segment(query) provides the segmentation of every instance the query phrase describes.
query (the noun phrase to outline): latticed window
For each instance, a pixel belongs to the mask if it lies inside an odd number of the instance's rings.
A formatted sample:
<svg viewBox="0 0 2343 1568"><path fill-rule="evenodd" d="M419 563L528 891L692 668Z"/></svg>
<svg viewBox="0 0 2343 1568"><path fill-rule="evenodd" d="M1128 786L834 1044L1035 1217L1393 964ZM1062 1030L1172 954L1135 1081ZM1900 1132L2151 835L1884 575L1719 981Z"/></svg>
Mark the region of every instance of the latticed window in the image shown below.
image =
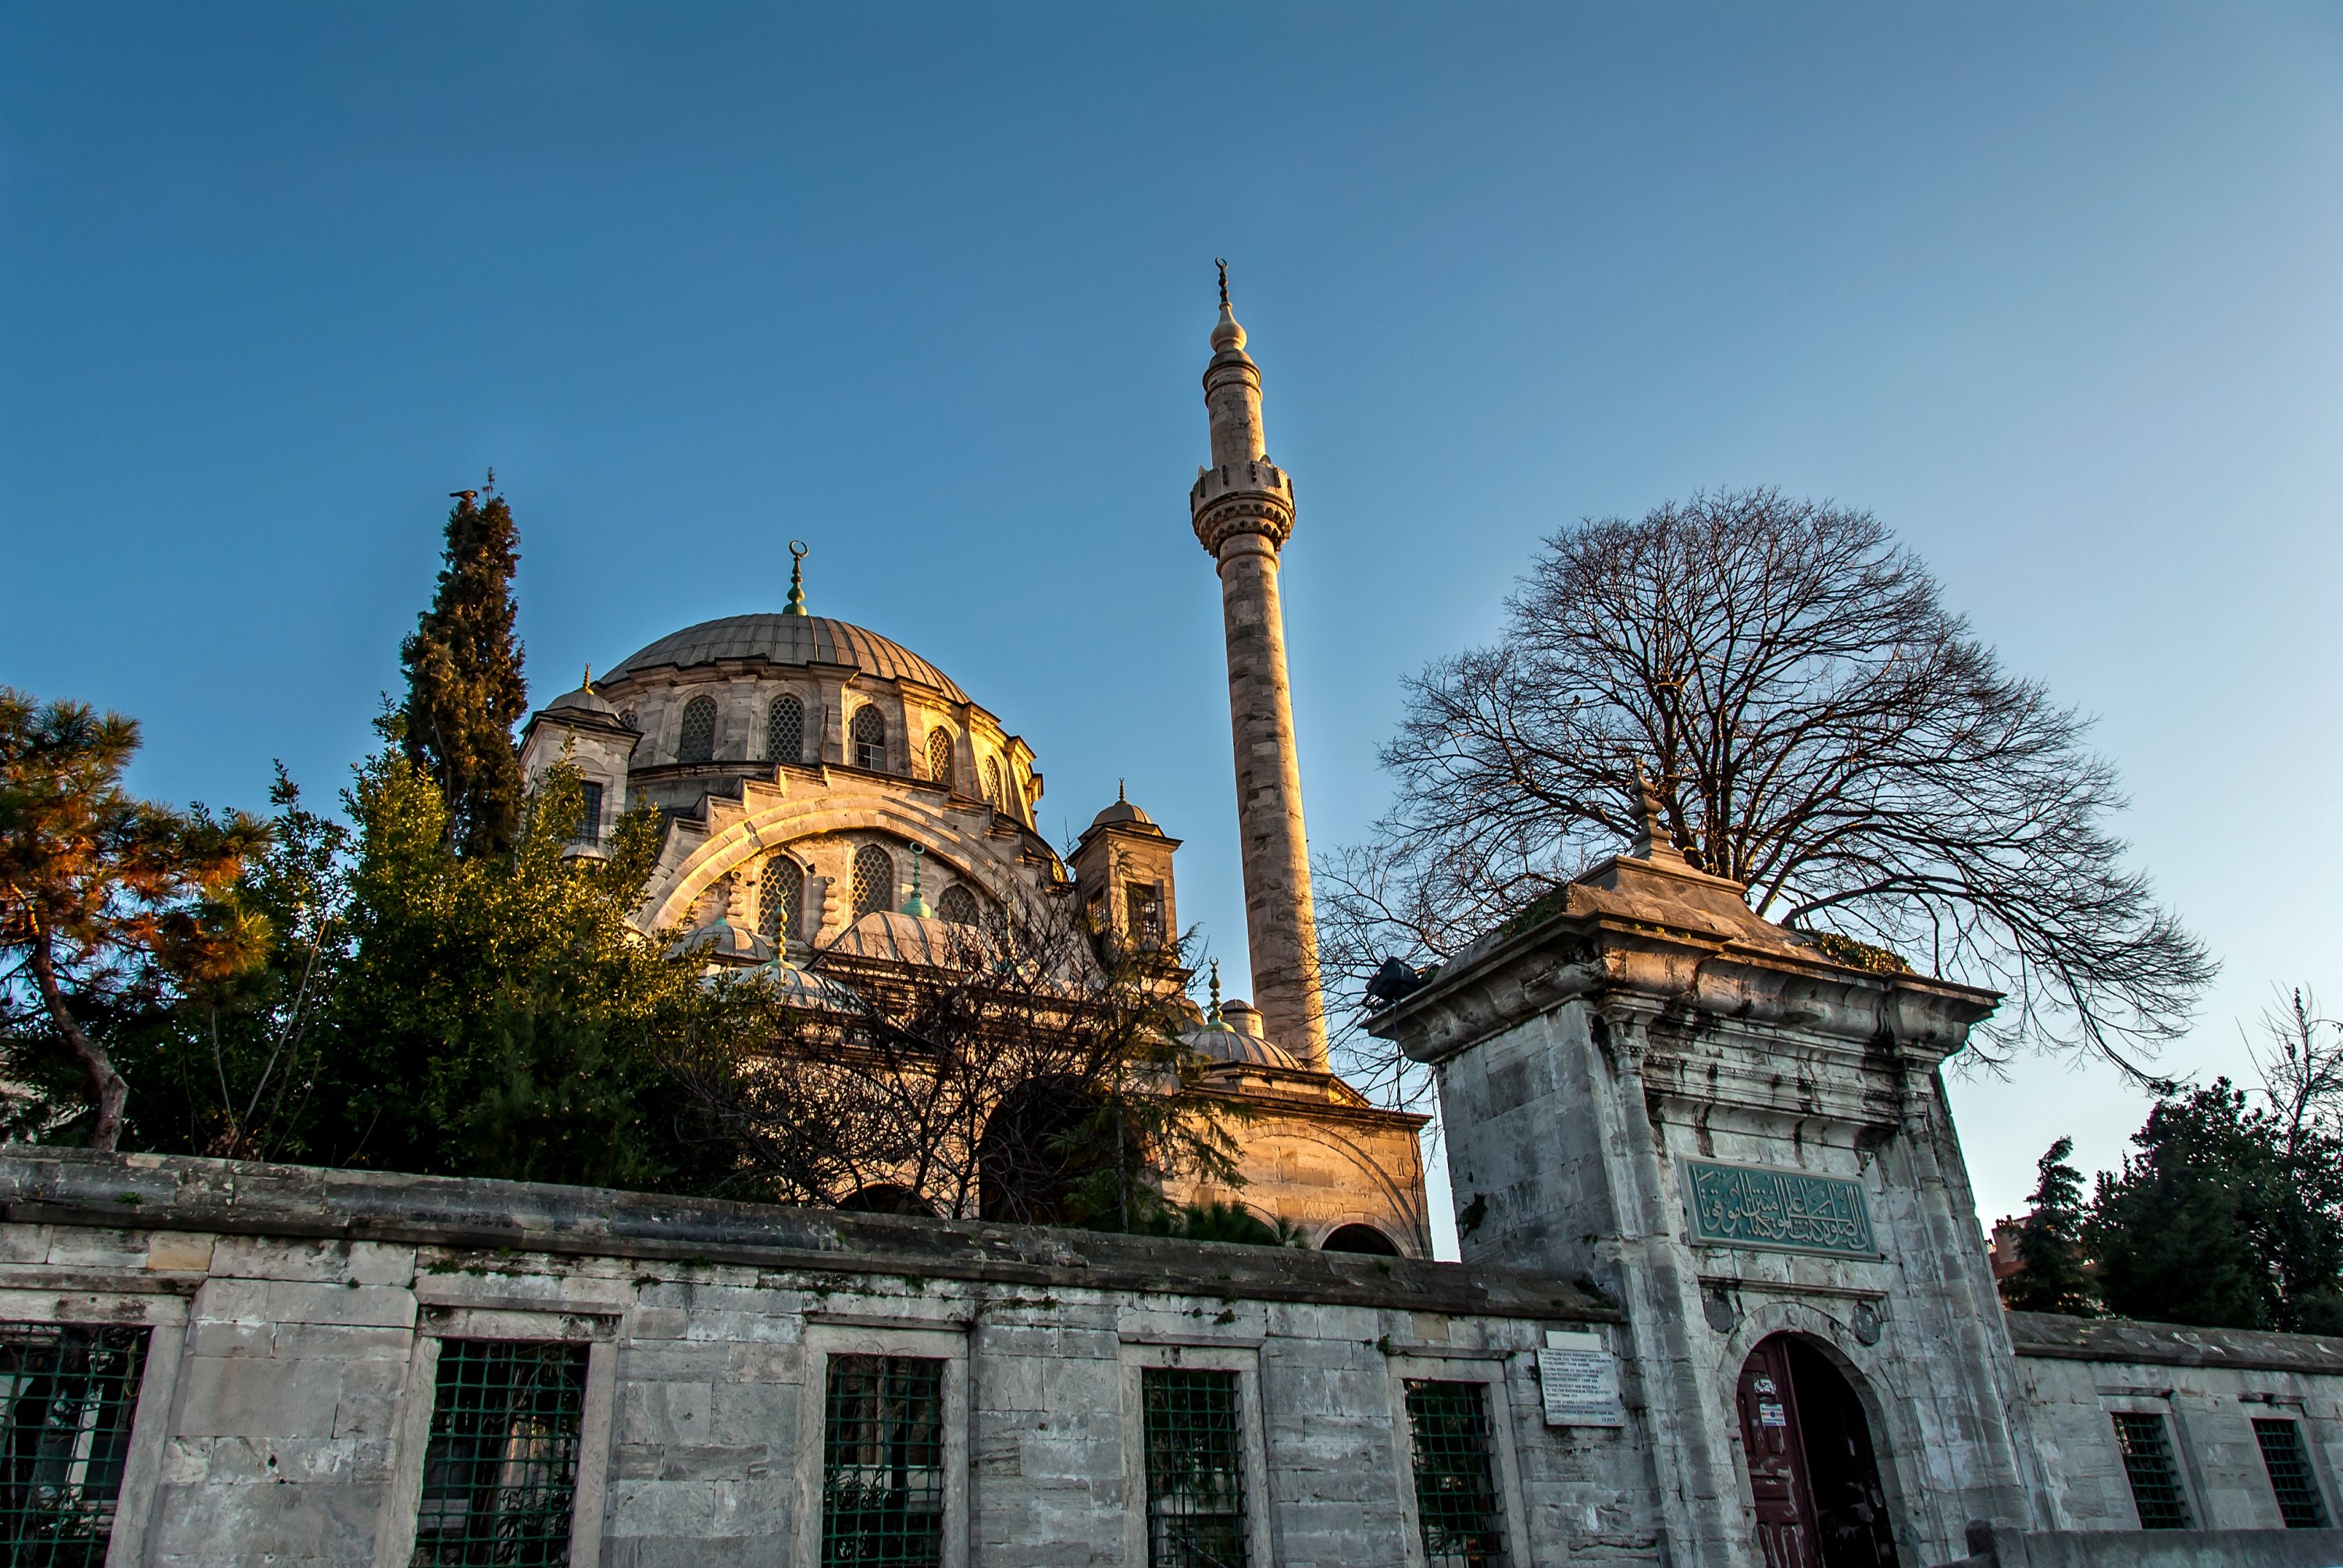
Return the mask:
<svg viewBox="0 0 2343 1568"><path fill-rule="evenodd" d="M767 755L769 760L786 763L798 763L803 760L805 714L801 700L794 695L784 695L775 699L769 706L768 718Z"/></svg>
<svg viewBox="0 0 2343 1568"><path fill-rule="evenodd" d="M2316 1529L2327 1527L2329 1518L2319 1493L2300 1433L2300 1422L2286 1419L2257 1419L2251 1423L2287 1529Z"/></svg>
<svg viewBox="0 0 2343 1568"><path fill-rule="evenodd" d="M1130 940L1137 946L1151 948L1161 946L1163 939L1161 909L1157 889L1153 884L1126 882L1125 887L1125 923Z"/></svg>
<svg viewBox="0 0 2343 1568"><path fill-rule="evenodd" d="M1420 1529L1427 1568L1501 1568L1506 1561L1493 1460L1493 1440L1486 1410L1487 1390L1479 1382L1409 1381L1405 1392Z"/></svg>
<svg viewBox="0 0 2343 1568"><path fill-rule="evenodd" d="M583 1344L450 1340L441 1342L412 1568L482 1564L533 1568L567 1563L588 1352Z"/></svg>
<svg viewBox="0 0 2343 1568"><path fill-rule="evenodd" d="M944 890L936 905L939 916L944 920L968 926L979 924L979 907L972 892L964 885L955 884Z"/></svg>
<svg viewBox="0 0 2343 1568"><path fill-rule="evenodd" d="M95 1568L105 1562L126 1462L148 1332L142 1328L0 1323L0 1562L49 1568Z"/></svg>
<svg viewBox="0 0 2343 1568"><path fill-rule="evenodd" d="M874 705L865 704L857 710L850 726L854 766L873 770L885 770L887 764L886 726L884 718Z"/></svg>
<svg viewBox="0 0 2343 1568"><path fill-rule="evenodd" d="M929 778L949 789L953 785L954 769L953 754L953 739L950 732L941 728L930 730L927 747Z"/></svg>
<svg viewBox="0 0 2343 1568"><path fill-rule="evenodd" d="M712 760L718 709L712 699L703 696L692 699L685 707L678 749L678 761L684 763L703 763Z"/></svg>
<svg viewBox="0 0 2343 1568"><path fill-rule="evenodd" d="M998 759L987 759L984 767L984 780L986 798L995 809L1006 812L1009 809L1002 785L1002 775Z"/></svg>
<svg viewBox="0 0 2343 1568"><path fill-rule="evenodd" d="M580 784L581 806L579 820L571 839L571 842L590 845L600 843L604 788L602 784L588 780Z"/></svg>
<svg viewBox="0 0 2343 1568"><path fill-rule="evenodd" d="M934 1564L940 1563L945 1502L941 1360L870 1355L833 1355L829 1358L824 1414L821 1563L827 1568Z"/></svg>
<svg viewBox="0 0 2343 1568"><path fill-rule="evenodd" d="M852 863L852 911L855 919L875 912L893 908L896 885L895 865L887 850L876 844L866 844L856 850Z"/></svg>
<svg viewBox="0 0 2343 1568"><path fill-rule="evenodd" d="M1236 1372L1160 1367L1141 1371L1150 1568L1237 1568L1248 1561L1244 1511L1243 1461Z"/></svg>
<svg viewBox="0 0 2343 1568"><path fill-rule="evenodd" d="M788 856L777 855L768 859L761 872L759 890L759 923L761 933L779 947L794 936L802 940L809 937L801 929L805 879L804 870Z"/></svg>
<svg viewBox="0 0 2343 1568"><path fill-rule="evenodd" d="M2142 1529L2187 1529L2192 1519L2182 1487L2164 1417L2154 1412L2115 1412L2112 1420Z"/></svg>

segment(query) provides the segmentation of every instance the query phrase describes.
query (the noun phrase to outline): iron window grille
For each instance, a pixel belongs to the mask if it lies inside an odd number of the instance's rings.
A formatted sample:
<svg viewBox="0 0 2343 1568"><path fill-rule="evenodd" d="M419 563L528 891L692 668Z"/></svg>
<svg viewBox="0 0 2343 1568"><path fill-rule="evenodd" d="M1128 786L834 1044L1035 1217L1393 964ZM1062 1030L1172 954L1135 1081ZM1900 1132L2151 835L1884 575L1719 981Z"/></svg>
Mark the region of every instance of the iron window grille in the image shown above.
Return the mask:
<svg viewBox="0 0 2343 1568"><path fill-rule="evenodd" d="M412 1568L497 1565L500 1568L545 1568L568 1563L588 1350L584 1344L449 1340L441 1342Z"/></svg>
<svg viewBox="0 0 2343 1568"><path fill-rule="evenodd" d="M875 771L884 771L886 768L886 721L875 706L866 704L856 711L850 729L856 767Z"/></svg>
<svg viewBox="0 0 2343 1568"><path fill-rule="evenodd" d="M952 737L949 731L940 727L930 732L927 745L929 770L930 780L950 789L954 781Z"/></svg>
<svg viewBox="0 0 2343 1568"><path fill-rule="evenodd" d="M26 1568L93 1568L105 1562L124 1473L148 1331L142 1328L0 1323L0 1562Z"/></svg>
<svg viewBox="0 0 2343 1568"><path fill-rule="evenodd" d="M946 921L966 926L976 926L980 920L979 908L975 897L966 886L955 884L943 890L937 902L937 915Z"/></svg>
<svg viewBox="0 0 2343 1568"><path fill-rule="evenodd" d="M768 757L770 761L799 764L803 759L804 708L796 696L784 695L774 699L769 709L768 729Z"/></svg>
<svg viewBox="0 0 2343 1568"><path fill-rule="evenodd" d="M581 808L578 823L571 837L571 842L587 845L598 845L601 839L600 829L605 789L601 783L588 780L580 783Z"/></svg>
<svg viewBox="0 0 2343 1568"><path fill-rule="evenodd" d="M2328 1523L2326 1507L2318 1489L2301 1437L2299 1423L2289 1419L2255 1419L2252 1425L2285 1526L2289 1529L2325 1529Z"/></svg>
<svg viewBox="0 0 2343 1568"><path fill-rule="evenodd" d="M1405 1384L1405 1405L1412 1447L1420 1533L1427 1568L1503 1568L1506 1558L1493 1462L1493 1436L1487 1414L1485 1387L1479 1382L1410 1381Z"/></svg>
<svg viewBox="0 0 2343 1568"><path fill-rule="evenodd" d="M906 1568L940 1563L945 1502L941 1359L840 1353L829 1357L824 1411L821 1563L826 1568Z"/></svg>
<svg viewBox="0 0 2343 1568"><path fill-rule="evenodd" d="M999 760L987 758L984 768L984 777L986 799L995 809L1005 813L1008 809L1007 800L1002 785L1002 777Z"/></svg>
<svg viewBox="0 0 2343 1568"><path fill-rule="evenodd" d="M691 699L685 708L678 748L678 761L683 763L705 763L712 760L717 713L716 703L707 696Z"/></svg>
<svg viewBox="0 0 2343 1568"><path fill-rule="evenodd" d="M1232 1372L1160 1367L1141 1371L1150 1568L1241 1568L1248 1561L1237 1373Z"/></svg>
<svg viewBox="0 0 2343 1568"><path fill-rule="evenodd" d="M852 863L852 910L856 919L893 907L896 879L894 864L889 852L880 846L866 844L856 851Z"/></svg>
<svg viewBox="0 0 2343 1568"><path fill-rule="evenodd" d="M1130 940L1136 946L1151 949L1161 947L1163 941L1161 907L1155 885L1127 881L1124 887L1126 927Z"/></svg>
<svg viewBox="0 0 2343 1568"><path fill-rule="evenodd" d="M760 876L759 890L759 919L760 931L779 948L800 930L804 890L804 872L791 859L778 854L768 859Z"/></svg>
<svg viewBox="0 0 2343 1568"><path fill-rule="evenodd" d="M2112 1420L2142 1529L2186 1529L2191 1526L2191 1516L2178 1474L2164 1416L2150 1412L2115 1412Z"/></svg>

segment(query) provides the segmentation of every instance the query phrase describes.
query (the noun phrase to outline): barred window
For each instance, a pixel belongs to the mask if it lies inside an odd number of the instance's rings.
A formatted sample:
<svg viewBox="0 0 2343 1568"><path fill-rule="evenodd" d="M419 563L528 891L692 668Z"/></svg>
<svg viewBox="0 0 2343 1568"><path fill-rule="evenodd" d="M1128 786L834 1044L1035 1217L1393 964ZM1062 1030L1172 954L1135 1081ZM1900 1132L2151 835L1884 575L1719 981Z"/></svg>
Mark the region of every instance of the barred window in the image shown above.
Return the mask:
<svg viewBox="0 0 2343 1568"><path fill-rule="evenodd" d="M759 895L759 924L760 932L779 947L793 938L805 940L809 936L801 930L805 879L803 869L784 854L769 857L760 874Z"/></svg>
<svg viewBox="0 0 2343 1568"><path fill-rule="evenodd" d="M1241 1568L1248 1560L1237 1373L1222 1371L1157 1368L1141 1371L1150 1568Z"/></svg>
<svg viewBox="0 0 2343 1568"><path fill-rule="evenodd" d="M1161 947L1163 938L1161 906L1156 885L1136 882L1125 882L1125 925L1129 939L1136 946L1146 948Z"/></svg>
<svg viewBox="0 0 2343 1568"><path fill-rule="evenodd" d="M1410 1381L1405 1384L1405 1403L1412 1447L1420 1533L1427 1568L1502 1568L1506 1560L1492 1457L1493 1440L1486 1408L1486 1388L1479 1382Z"/></svg>
<svg viewBox="0 0 2343 1568"><path fill-rule="evenodd" d="M703 696L692 699L685 708L678 749L678 761L683 763L704 763L712 760L718 709L712 699Z"/></svg>
<svg viewBox="0 0 2343 1568"><path fill-rule="evenodd" d="M950 789L954 781L953 739L950 731L940 727L930 731L927 746L929 776L930 779Z"/></svg>
<svg viewBox="0 0 2343 1568"><path fill-rule="evenodd" d="M892 909L895 901L896 879L894 862L887 850L877 844L866 844L856 850L852 863L852 911L857 920L868 914Z"/></svg>
<svg viewBox="0 0 2343 1568"><path fill-rule="evenodd" d="M823 1568L883 1564L892 1568L940 1563L945 1500L943 1438L942 1360L857 1354L829 1356L824 1412L821 1559Z"/></svg>
<svg viewBox="0 0 2343 1568"><path fill-rule="evenodd" d="M2114 1412L2112 1421L2142 1529L2187 1529L2192 1523L2163 1415L2151 1412Z"/></svg>
<svg viewBox="0 0 2343 1568"><path fill-rule="evenodd" d="M1001 770L998 759L986 759L984 769L985 796L996 810L1006 812L1010 809L1003 790Z"/></svg>
<svg viewBox="0 0 2343 1568"><path fill-rule="evenodd" d="M800 763L803 759L805 714L801 700L792 694L775 698L769 709L767 745L768 760L785 763Z"/></svg>
<svg viewBox="0 0 2343 1568"><path fill-rule="evenodd" d="M104 1563L126 1464L148 1332L143 1328L0 1323L0 1562L41 1566Z"/></svg>
<svg viewBox="0 0 2343 1568"><path fill-rule="evenodd" d="M884 717L874 705L865 703L857 710L851 723L853 766L868 769L884 771L887 766L886 726Z"/></svg>
<svg viewBox="0 0 2343 1568"><path fill-rule="evenodd" d="M582 1344L449 1340L441 1342L412 1568L480 1563L548 1565L567 1563L588 1350Z"/></svg>
<svg viewBox="0 0 2343 1568"><path fill-rule="evenodd" d="M594 845L600 843L604 786L598 782L588 780L580 784L581 808L578 823L571 837L573 843Z"/></svg>
<svg viewBox="0 0 2343 1568"><path fill-rule="evenodd" d="M973 893L965 885L954 884L944 890L938 900L937 911L941 920L966 926L976 926L979 922L979 908Z"/></svg>
<svg viewBox="0 0 2343 1568"><path fill-rule="evenodd" d="M2286 1528L2292 1529L2317 1529L2328 1527L2328 1520L2300 1434L2300 1422L2287 1419L2255 1419L2252 1425Z"/></svg>

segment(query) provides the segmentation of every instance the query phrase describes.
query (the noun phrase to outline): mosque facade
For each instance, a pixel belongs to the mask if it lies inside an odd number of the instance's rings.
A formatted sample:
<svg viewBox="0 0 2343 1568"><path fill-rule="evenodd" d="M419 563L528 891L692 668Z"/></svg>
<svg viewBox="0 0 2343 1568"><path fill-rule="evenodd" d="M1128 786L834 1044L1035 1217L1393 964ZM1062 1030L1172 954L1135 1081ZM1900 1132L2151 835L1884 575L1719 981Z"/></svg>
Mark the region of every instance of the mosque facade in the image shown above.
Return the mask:
<svg viewBox="0 0 2343 1568"><path fill-rule="evenodd" d="M1205 384L1212 442L1190 514L1222 581L1254 1000L1239 1027L1193 1032L1229 1095L1255 1103L1242 1200L1302 1228L1309 1247L1216 1245L946 1216L764 1206L523 1184L11 1146L0 1158L0 1560L182 1568L402 1568L483 1562L625 1568L922 1563L939 1568L2312 1568L2343 1563L2343 1340L2003 1312L1940 1072L1998 998L1924 975L1854 969L1750 911L1742 888L1689 867L1652 824L1619 854L1480 940L1367 1021L1435 1078L1463 1259L1427 1257L1414 1121L1375 1111L1327 1070L1277 591L1292 482L1262 448L1259 375L1224 297ZM537 714L527 744L535 768L567 754L599 792L580 853L629 800L657 803L669 821L641 930L808 990L936 961L956 927L1025 893L1075 900L1122 941L1177 929L1172 839L1129 800L1107 806L1063 858L1032 830L1042 780L1030 749L930 664L870 632L803 613L712 621L662 639Z"/></svg>

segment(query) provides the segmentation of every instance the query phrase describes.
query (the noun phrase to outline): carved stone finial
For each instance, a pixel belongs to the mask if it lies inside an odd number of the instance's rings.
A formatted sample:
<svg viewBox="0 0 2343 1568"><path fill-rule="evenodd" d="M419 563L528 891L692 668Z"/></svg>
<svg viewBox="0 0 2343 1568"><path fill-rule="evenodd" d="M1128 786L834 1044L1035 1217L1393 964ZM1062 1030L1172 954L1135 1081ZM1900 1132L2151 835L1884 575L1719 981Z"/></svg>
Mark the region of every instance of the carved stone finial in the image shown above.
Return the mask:
<svg viewBox="0 0 2343 1568"><path fill-rule="evenodd" d="M1664 822L1664 808L1660 795L1641 763L1634 765L1638 797L1639 820L1638 831L1628 850L1630 858L1684 864L1684 859L1666 830Z"/></svg>

